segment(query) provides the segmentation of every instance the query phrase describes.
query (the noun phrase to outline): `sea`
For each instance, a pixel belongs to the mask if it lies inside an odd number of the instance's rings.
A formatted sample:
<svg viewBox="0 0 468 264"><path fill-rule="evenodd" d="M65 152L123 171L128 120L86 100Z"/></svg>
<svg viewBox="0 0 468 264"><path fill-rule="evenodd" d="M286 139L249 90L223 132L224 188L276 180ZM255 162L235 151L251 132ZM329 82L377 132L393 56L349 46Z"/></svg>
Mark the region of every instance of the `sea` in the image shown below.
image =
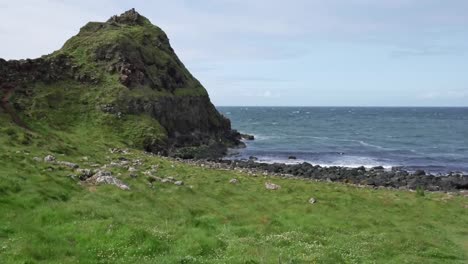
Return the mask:
<svg viewBox="0 0 468 264"><path fill-rule="evenodd" d="M247 148L231 150L227 159L248 159L253 155L259 162L276 163L295 163L308 162L314 165L356 167L362 166L369 167L382 166L387 169L398 167L410 171L421 169L434 174L446 174L452 172L468 173L468 107L452 108L430 107L238 107L218 107L218 110L232 122L232 127L243 133L254 135L256 140L246 142ZM294 155L296 159L288 159Z"/></svg>

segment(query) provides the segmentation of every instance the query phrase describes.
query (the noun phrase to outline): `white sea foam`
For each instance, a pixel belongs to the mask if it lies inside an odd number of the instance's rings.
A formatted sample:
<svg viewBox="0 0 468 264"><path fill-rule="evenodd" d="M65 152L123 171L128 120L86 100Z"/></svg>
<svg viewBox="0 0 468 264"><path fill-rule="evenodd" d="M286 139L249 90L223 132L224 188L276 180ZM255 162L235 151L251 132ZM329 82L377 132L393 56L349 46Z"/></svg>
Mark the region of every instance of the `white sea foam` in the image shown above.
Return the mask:
<svg viewBox="0 0 468 264"><path fill-rule="evenodd" d="M305 162L309 163L313 165L318 165L322 167L336 167L357 168L362 166L366 168L371 168L379 166L382 166L385 170L389 170L397 165L394 165L380 162L367 157L347 157L335 161L327 162L318 162L313 160L303 159L297 159L293 160L285 158L280 157L276 157L260 156L257 162L261 162L270 164L277 163L282 163L290 165L296 164L300 164Z"/></svg>

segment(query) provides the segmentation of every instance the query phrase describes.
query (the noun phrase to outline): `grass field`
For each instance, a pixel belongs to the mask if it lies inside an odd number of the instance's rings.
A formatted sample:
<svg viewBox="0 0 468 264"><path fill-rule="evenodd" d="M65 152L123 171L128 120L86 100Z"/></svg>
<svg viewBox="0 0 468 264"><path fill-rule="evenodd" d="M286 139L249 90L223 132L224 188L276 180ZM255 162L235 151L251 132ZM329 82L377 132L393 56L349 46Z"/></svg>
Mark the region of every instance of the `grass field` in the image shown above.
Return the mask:
<svg viewBox="0 0 468 264"><path fill-rule="evenodd" d="M120 142L91 133L52 133L48 136L38 135L5 125L0 132L0 263L468 263L468 198L457 195L364 189L340 184L287 179L264 176L253 177L237 172L208 169L180 163L132 150L130 154L111 154L108 147L124 147ZM105 165L121 157L141 160L137 178L131 178L128 171L117 167L108 169L131 187L129 192L110 185L93 186L81 185L69 176L73 170L33 160L35 156L43 158L46 154L53 154L60 160L76 162L84 169L94 163ZM185 182L183 186L156 182L152 188L143 172L153 165L160 166L153 175L161 177L172 177ZM267 191L263 185L268 181L281 185L281 190ZM241 182L236 185L228 183L233 177ZM309 197L314 197L318 203L308 204Z"/></svg>

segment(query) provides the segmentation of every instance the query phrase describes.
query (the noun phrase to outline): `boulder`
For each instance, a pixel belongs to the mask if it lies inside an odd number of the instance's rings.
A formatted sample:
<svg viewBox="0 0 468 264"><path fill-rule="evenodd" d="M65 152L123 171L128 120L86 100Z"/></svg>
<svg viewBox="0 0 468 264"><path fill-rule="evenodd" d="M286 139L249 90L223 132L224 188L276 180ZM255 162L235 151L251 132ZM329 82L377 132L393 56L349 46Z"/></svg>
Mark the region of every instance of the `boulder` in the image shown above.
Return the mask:
<svg viewBox="0 0 468 264"><path fill-rule="evenodd" d="M45 162L51 163L56 161L56 158L55 157L51 155L47 155L44 159Z"/></svg>
<svg viewBox="0 0 468 264"><path fill-rule="evenodd" d="M246 134L241 134L241 138L244 140L253 140L256 138L252 135Z"/></svg>
<svg viewBox="0 0 468 264"><path fill-rule="evenodd" d="M154 176L150 176L146 178L148 179L147 180L151 183L158 181L162 181L163 180L159 177Z"/></svg>
<svg viewBox="0 0 468 264"><path fill-rule="evenodd" d="M80 168L79 167L79 165L77 164L65 161L58 161L56 162L59 166L60 165L74 169Z"/></svg>
<svg viewBox="0 0 468 264"><path fill-rule="evenodd" d="M267 182L265 184L265 188L269 190L277 190L281 188L281 186L273 183Z"/></svg>
<svg viewBox="0 0 468 264"><path fill-rule="evenodd" d="M234 178L230 180L229 183L234 184L238 184L239 182L239 180Z"/></svg>
<svg viewBox="0 0 468 264"><path fill-rule="evenodd" d="M258 159L258 158L254 156L250 156L249 159L249 160L253 161L257 161Z"/></svg>
<svg viewBox="0 0 468 264"><path fill-rule="evenodd" d="M413 174L413 175L418 176L422 176L426 175L426 172L423 170L416 170Z"/></svg>
<svg viewBox="0 0 468 264"><path fill-rule="evenodd" d="M78 176L80 179L81 180L85 180L90 177L94 175L95 172L93 170L89 169L77 169L76 172Z"/></svg>
<svg viewBox="0 0 468 264"><path fill-rule="evenodd" d="M184 182L182 181L175 181L174 184L180 186L184 185Z"/></svg>
<svg viewBox="0 0 468 264"><path fill-rule="evenodd" d="M123 190L130 190L130 187L122 182L122 181L112 176L112 173L107 171L99 171L91 177L86 180L86 182L97 185L103 184L107 184L114 185Z"/></svg>

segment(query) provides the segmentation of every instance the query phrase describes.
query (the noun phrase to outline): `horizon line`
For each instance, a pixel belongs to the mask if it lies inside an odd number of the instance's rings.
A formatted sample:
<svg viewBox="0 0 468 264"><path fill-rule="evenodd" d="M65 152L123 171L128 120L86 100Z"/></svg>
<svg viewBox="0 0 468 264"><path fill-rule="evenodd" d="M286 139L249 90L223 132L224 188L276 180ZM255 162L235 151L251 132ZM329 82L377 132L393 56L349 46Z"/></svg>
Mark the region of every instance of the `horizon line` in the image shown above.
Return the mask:
<svg viewBox="0 0 468 264"><path fill-rule="evenodd" d="M339 106L329 105L322 105L324 106L316 105L282 105L284 106L278 105L226 105L215 105L215 107L317 107L315 108L322 107L330 107L343 108L347 107L366 108L468 108L468 106L364 106L348 105L350 106L344 105Z"/></svg>

